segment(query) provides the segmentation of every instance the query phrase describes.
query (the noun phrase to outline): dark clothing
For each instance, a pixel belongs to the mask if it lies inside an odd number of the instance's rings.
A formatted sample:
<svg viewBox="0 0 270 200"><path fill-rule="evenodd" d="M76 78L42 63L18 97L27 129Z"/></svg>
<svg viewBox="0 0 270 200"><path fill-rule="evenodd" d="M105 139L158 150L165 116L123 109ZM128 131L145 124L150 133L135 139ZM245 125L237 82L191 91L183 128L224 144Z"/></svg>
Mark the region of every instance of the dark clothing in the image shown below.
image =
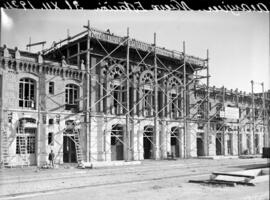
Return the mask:
<svg viewBox="0 0 270 200"><path fill-rule="evenodd" d="M49 158L50 162L52 160L54 160L55 155L53 154L55 153L51 153L49 154Z"/></svg>

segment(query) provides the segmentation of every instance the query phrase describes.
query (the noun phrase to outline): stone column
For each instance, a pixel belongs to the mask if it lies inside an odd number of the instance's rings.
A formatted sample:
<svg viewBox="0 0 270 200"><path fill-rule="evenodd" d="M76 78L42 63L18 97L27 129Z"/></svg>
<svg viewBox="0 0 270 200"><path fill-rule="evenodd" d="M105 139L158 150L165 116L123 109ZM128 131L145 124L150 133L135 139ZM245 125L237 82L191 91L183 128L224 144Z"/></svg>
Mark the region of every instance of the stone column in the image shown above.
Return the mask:
<svg viewBox="0 0 270 200"><path fill-rule="evenodd" d="M104 137L104 149L105 157L105 161L111 161L111 128L110 124L109 124L107 119L105 117L105 127L104 134L103 139Z"/></svg>
<svg viewBox="0 0 270 200"><path fill-rule="evenodd" d="M112 104L111 100L111 98L112 100L111 95L107 94L111 92L111 90L108 76L106 77L106 81L105 85L106 83L106 86L105 90L106 88L106 93L107 97L104 99L106 99L105 102L105 109L106 107L105 114L109 115L107 114L111 114L111 102Z"/></svg>
<svg viewBox="0 0 270 200"><path fill-rule="evenodd" d="M140 117L143 116L143 106L144 100L142 99L143 97L143 93L142 88L143 87L139 86L139 99L140 103L139 101L139 107L138 114ZM139 84L141 84L140 82Z"/></svg>
<svg viewBox="0 0 270 200"><path fill-rule="evenodd" d="M238 140L239 140L238 136L237 131L233 131L232 134L232 154L234 155L238 155Z"/></svg>
<svg viewBox="0 0 270 200"><path fill-rule="evenodd" d="M190 123L189 128L188 127L189 133L186 135L189 135L190 139L189 141L190 145L189 145L190 147L188 154L189 155L192 157L197 157L197 130L196 132L197 128L197 124L195 123ZM184 129L183 131L183 136L184 134Z"/></svg>
<svg viewBox="0 0 270 200"><path fill-rule="evenodd" d="M100 101L99 102L99 111L101 112L105 111L104 110L103 104L104 100L101 100L100 99L104 98L103 97L103 93L104 87L103 89L104 85L104 77L99 76L101 77L99 77L100 85L98 86L99 90L99 94L98 101L99 99Z"/></svg>
<svg viewBox="0 0 270 200"><path fill-rule="evenodd" d="M160 157L163 159L167 157L167 140L166 136L167 137L166 127L166 123L163 119L161 122L160 140L160 148L161 152L160 153Z"/></svg>

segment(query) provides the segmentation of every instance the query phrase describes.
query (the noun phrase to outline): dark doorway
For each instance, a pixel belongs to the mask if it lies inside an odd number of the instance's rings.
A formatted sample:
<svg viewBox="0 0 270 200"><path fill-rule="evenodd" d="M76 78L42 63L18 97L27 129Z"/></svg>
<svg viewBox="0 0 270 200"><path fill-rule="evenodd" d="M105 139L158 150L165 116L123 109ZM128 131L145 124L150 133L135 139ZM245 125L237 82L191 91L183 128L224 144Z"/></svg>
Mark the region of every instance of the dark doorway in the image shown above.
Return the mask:
<svg viewBox="0 0 270 200"><path fill-rule="evenodd" d="M123 142L124 144L123 135L123 127L121 125L117 124L112 126L111 139L111 160L123 160L124 158L124 147Z"/></svg>
<svg viewBox="0 0 270 200"><path fill-rule="evenodd" d="M153 153L152 149L153 143L153 127L147 126L144 129L143 141L144 155L144 159L149 159L153 158Z"/></svg>
<svg viewBox="0 0 270 200"><path fill-rule="evenodd" d="M255 134L255 153L258 154L259 154L259 135L257 134Z"/></svg>
<svg viewBox="0 0 270 200"><path fill-rule="evenodd" d="M251 135L249 134L246 135L247 151L247 154L251 154Z"/></svg>
<svg viewBox="0 0 270 200"><path fill-rule="evenodd" d="M242 139L243 141L243 135L241 134L239 134L239 153L240 155L243 154L243 146L242 148L243 144Z"/></svg>
<svg viewBox="0 0 270 200"><path fill-rule="evenodd" d="M227 151L228 155L233 155L232 146L232 134L230 134L232 133L228 134L229 138L227 141Z"/></svg>
<svg viewBox="0 0 270 200"><path fill-rule="evenodd" d="M217 134L216 137L216 155L222 155L222 143L223 139L222 141L222 135L221 134Z"/></svg>
<svg viewBox="0 0 270 200"><path fill-rule="evenodd" d="M171 130L171 152L174 156L179 158L180 156L180 144L181 146L180 138L180 132L178 127L173 127Z"/></svg>
<svg viewBox="0 0 270 200"><path fill-rule="evenodd" d="M74 136L64 136L63 139L63 162L68 163L75 163L77 162L76 155L76 151L75 144L73 140L74 140Z"/></svg>
<svg viewBox="0 0 270 200"><path fill-rule="evenodd" d="M197 134L197 156L204 156L204 150L203 139L203 135L204 134L201 133Z"/></svg>

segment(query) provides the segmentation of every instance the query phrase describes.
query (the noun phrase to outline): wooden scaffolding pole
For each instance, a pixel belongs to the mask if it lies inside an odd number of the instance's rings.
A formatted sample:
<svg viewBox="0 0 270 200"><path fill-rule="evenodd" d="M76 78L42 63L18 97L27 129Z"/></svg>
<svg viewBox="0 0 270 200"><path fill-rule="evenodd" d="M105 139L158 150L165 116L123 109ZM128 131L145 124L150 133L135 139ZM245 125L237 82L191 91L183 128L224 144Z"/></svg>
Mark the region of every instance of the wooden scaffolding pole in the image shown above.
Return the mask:
<svg viewBox="0 0 270 200"><path fill-rule="evenodd" d="M126 130L127 136L126 140L127 152L126 161L130 161L131 159L131 151L130 146L131 148L130 141L131 141L130 134L130 111L130 97L130 84L129 73L130 69L129 62L129 27L127 30L127 49L126 60L127 64L126 67L126 92L127 90L126 95Z"/></svg>
<svg viewBox="0 0 270 200"><path fill-rule="evenodd" d="M184 123L184 158L188 158L188 154L189 154L187 150L187 119L187 100L186 83L186 62L185 45L185 41L183 41L183 83L184 87L183 92L183 107Z"/></svg>
<svg viewBox="0 0 270 200"><path fill-rule="evenodd" d="M4 85L5 81L4 83L4 77L2 73L0 76L0 93L1 91L0 98L1 96L0 101L0 142L1 146L3 143L3 139L4 125L4 120L3 103L3 95ZM2 155L3 155L2 148L0 148L0 163L4 159ZM1 15L2 9L1 11L0 9L0 17ZM1 36L1 31L0 33L0 38ZM1 20L1 16L0 19ZM0 23L1 26L1 22ZM1 30L1 27L0 28Z"/></svg>
<svg viewBox="0 0 270 200"><path fill-rule="evenodd" d="M89 93L90 81L91 79L89 71L90 67L90 36L91 38L90 31L90 22L88 19L87 30L87 44L86 63L86 69L85 67L86 73L86 98L85 102L86 104L84 112L85 114L85 121L86 127L85 125L86 131L86 162L89 162L90 160L90 154L91 130L91 125L90 120L91 122L90 116L91 112L90 107L90 91Z"/></svg>
<svg viewBox="0 0 270 200"><path fill-rule="evenodd" d="M256 129L255 124L255 112L254 97L254 82L255 81L251 80L251 86L252 102L252 131L253 139L252 137L253 147L252 145L253 150L253 154L255 154L255 148L256 150L254 139L255 141L255 127Z"/></svg>
<svg viewBox="0 0 270 200"><path fill-rule="evenodd" d="M209 139L213 138L208 136L210 136L210 119L209 115L210 109L209 100L210 100L209 83L209 51L207 48L207 64L206 68L207 72L207 99L206 116L207 121L206 134L206 149L207 147L205 154L207 156L209 156L209 150L210 146L209 146L211 142L210 143Z"/></svg>
<svg viewBox="0 0 270 200"><path fill-rule="evenodd" d="M159 132L158 125L159 127L158 118L158 89L157 72L157 63L156 46L156 33L154 33L154 101L155 99L154 106L154 124L155 142L155 157L154 155L155 160L159 159Z"/></svg>
<svg viewBox="0 0 270 200"><path fill-rule="evenodd" d="M225 130L226 126L224 126L225 117L223 120L222 130L223 128L222 133L223 133L222 136L222 145L223 143L222 147L223 145L222 152L225 157L226 152L225 151ZM226 90L224 86L222 88L222 107L225 114L225 100Z"/></svg>
<svg viewBox="0 0 270 200"><path fill-rule="evenodd" d="M269 134L268 132L267 134L268 130L266 130L268 126L267 120L268 120L267 114L268 116L268 114L265 103L265 97L264 84L263 82L261 83L262 87L262 92L263 108L263 126L264 142L263 140L264 147L268 147L269 145Z"/></svg>

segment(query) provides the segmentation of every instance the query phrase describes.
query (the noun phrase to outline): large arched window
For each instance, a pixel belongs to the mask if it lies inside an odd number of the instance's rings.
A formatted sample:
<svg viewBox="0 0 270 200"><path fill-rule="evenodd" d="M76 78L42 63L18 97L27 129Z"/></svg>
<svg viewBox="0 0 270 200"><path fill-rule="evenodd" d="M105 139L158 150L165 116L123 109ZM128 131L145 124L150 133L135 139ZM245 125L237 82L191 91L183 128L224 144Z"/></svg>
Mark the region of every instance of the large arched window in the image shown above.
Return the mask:
<svg viewBox="0 0 270 200"><path fill-rule="evenodd" d="M36 103L35 104L36 94L36 85L35 81L29 78L22 78L24 79L20 79L19 86L19 107L26 108L30 108L35 109Z"/></svg>
<svg viewBox="0 0 270 200"><path fill-rule="evenodd" d="M140 80L142 84L142 88L143 102L142 100L143 106L143 112L144 116L152 116L154 112L154 92L153 88L154 78L154 74L150 71L146 71L141 75L141 79Z"/></svg>
<svg viewBox="0 0 270 200"><path fill-rule="evenodd" d="M111 113L116 115L123 114L125 110L126 102L126 93L125 88L126 87L122 86L124 82L123 83L124 70L123 66L119 64L114 64L116 65L113 65L109 68L111 85L111 89L112 105Z"/></svg>
<svg viewBox="0 0 270 200"><path fill-rule="evenodd" d="M174 77L169 78L168 83L168 87L169 97L168 101L169 107L169 113L171 118L177 118L181 116L182 115L181 110L181 82L178 78L173 76Z"/></svg>
<svg viewBox="0 0 270 200"><path fill-rule="evenodd" d="M79 100L78 102L79 96L79 87L77 85L73 84L68 84L67 86L66 84L65 95L65 105L66 103L65 109L68 110L75 109L76 111L79 107Z"/></svg>

